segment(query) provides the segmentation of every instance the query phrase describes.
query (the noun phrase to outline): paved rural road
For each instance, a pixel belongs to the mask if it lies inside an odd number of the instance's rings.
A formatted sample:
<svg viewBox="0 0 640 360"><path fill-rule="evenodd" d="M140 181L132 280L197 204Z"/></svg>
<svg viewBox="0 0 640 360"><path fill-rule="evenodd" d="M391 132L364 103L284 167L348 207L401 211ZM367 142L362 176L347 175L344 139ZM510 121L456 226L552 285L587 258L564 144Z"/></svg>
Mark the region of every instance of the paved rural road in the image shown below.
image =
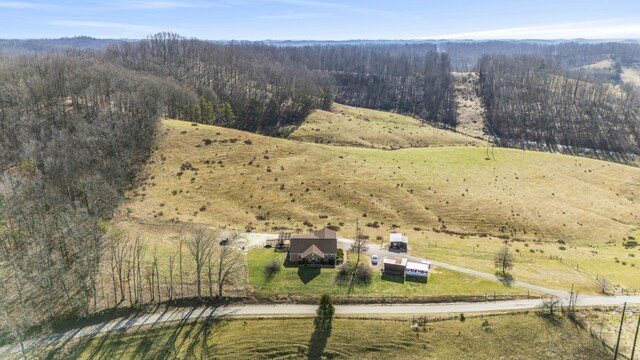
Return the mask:
<svg viewBox="0 0 640 360"><path fill-rule="evenodd" d="M169 322L178 322L213 317L280 316L305 315L313 316L318 306L314 305L280 304L281 305L234 305L230 306L182 309L175 309L163 312L119 319L86 327L25 342L25 348L41 347L97 335L109 333L147 325L156 325ZM372 315L413 315L447 313L466 313L479 312L534 309L541 306L543 300L535 299L517 300L490 302L459 303L419 304L407 304L385 305L376 304L358 305L339 305L335 307L337 316L355 315L359 316ZM593 296L586 296L578 299L577 306L604 306L621 305L625 302L640 305L640 296L625 296L615 297ZM20 347L17 343L0 347L0 357L6 356L20 352ZM567 306L567 299L562 302Z"/></svg>

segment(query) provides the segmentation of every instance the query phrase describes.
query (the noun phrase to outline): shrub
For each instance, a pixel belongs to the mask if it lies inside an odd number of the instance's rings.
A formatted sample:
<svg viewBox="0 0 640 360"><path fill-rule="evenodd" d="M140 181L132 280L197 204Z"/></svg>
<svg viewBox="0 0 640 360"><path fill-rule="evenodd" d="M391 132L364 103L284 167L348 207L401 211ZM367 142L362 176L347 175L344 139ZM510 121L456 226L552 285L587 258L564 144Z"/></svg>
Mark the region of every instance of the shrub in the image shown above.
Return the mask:
<svg viewBox="0 0 640 360"><path fill-rule="evenodd" d="M264 269L265 273L268 277L270 277L274 275L280 271L281 266L280 262L276 259L273 259L266 264Z"/></svg>
<svg viewBox="0 0 640 360"><path fill-rule="evenodd" d="M464 314L462 313L461 312L459 318L460 322L465 322L466 319Z"/></svg>
<svg viewBox="0 0 640 360"><path fill-rule="evenodd" d="M360 264L356 270L356 278L355 276L356 283L361 284L370 284L372 279L372 275L373 273L371 267L367 265L361 264Z"/></svg>
<svg viewBox="0 0 640 360"><path fill-rule="evenodd" d="M256 217L256 220L260 221L264 221L268 219L268 217L264 214L258 214L254 217Z"/></svg>
<svg viewBox="0 0 640 360"><path fill-rule="evenodd" d="M343 262L344 260L344 250L338 247L336 257L336 262L339 263Z"/></svg>
<svg viewBox="0 0 640 360"><path fill-rule="evenodd" d="M374 223L367 223L366 226L368 227L375 228L379 228L380 226L379 222L377 221L372 222Z"/></svg>
<svg viewBox="0 0 640 360"><path fill-rule="evenodd" d="M566 247L564 246L559 246L559 250L566 250Z"/></svg>
<svg viewBox="0 0 640 360"><path fill-rule="evenodd" d="M247 145L251 145L252 143L252 141L248 139L243 142Z"/></svg>
<svg viewBox="0 0 640 360"><path fill-rule="evenodd" d="M340 226L336 225L333 225L329 223L330 224L327 224L326 228L333 231L337 232L341 230Z"/></svg>
<svg viewBox="0 0 640 360"><path fill-rule="evenodd" d="M336 281L343 284L349 282L351 275L353 271L353 267L352 264L347 262L340 266L337 273L336 277Z"/></svg>

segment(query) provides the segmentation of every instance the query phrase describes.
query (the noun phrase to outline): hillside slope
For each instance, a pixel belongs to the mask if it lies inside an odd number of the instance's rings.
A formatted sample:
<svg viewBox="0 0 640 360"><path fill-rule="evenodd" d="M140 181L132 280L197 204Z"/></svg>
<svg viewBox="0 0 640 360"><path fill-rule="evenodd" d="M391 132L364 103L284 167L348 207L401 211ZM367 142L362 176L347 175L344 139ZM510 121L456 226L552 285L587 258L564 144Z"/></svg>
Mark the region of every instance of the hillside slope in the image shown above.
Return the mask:
<svg viewBox="0 0 640 360"><path fill-rule="evenodd" d="M393 149L413 147L443 146L484 145L483 141L454 132L434 127L408 116L381 111L348 106L335 103L331 111L315 110L288 138L294 140L317 143L347 146L367 147L383 149Z"/></svg>
<svg viewBox="0 0 640 360"><path fill-rule="evenodd" d="M193 126L188 122L165 120L155 153L146 170L149 176L126 205L128 216L139 220L193 222L240 228L250 225L261 231L278 229L282 227L301 230L310 225L320 227L330 223L351 232L353 220L360 218L366 223L381 223L381 228L369 228L371 234L385 235L392 223L406 230L416 228L511 236L515 238L576 241L587 243L601 243L620 238L640 225L640 169L601 161L553 154L507 149L496 149L487 153L487 148L465 147L418 148L391 151L302 143L206 125Z"/></svg>

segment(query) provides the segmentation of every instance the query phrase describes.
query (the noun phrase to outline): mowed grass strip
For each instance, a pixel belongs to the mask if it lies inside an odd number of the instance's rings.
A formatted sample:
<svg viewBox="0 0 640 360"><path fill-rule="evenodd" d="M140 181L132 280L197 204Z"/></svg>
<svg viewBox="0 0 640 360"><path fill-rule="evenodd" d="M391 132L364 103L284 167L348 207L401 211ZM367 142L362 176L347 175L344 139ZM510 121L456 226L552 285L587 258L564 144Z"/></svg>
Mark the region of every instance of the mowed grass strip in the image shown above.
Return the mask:
<svg viewBox="0 0 640 360"><path fill-rule="evenodd" d="M191 323L160 326L150 330L137 328L126 333L111 334L84 341L59 351L50 348L40 351L41 357L52 356L83 359L106 358L198 358L236 359L341 358L376 359L384 358L399 359L566 359L604 359L612 356L600 343L591 338L587 330L580 329L564 318L557 318L552 321L534 314L492 316L481 318L468 318L463 322L456 320L429 322L424 331L421 327L418 332L411 328L411 320L380 320L334 319L330 333L313 332L313 319L216 319Z"/></svg>
<svg viewBox="0 0 640 360"><path fill-rule="evenodd" d="M335 103L331 111L315 110L288 138L294 140L316 143L346 146L367 147L383 149L395 149L413 147L442 146L482 146L486 142L459 133L434 127L426 124L417 119L408 116L381 111L347 106Z"/></svg>
<svg viewBox="0 0 640 360"><path fill-rule="evenodd" d="M478 296L527 295L527 291L517 287L504 286L500 283L444 269L435 268L427 283L408 280L403 281L398 277L388 280L382 278L379 266L374 268L371 284L351 287L347 285L340 285L336 282L337 268L316 268L288 266L282 266L276 274L268 276L265 270L266 265L274 259L283 265L286 254L281 252L276 252L272 249L257 248L249 250L248 258L249 283L255 291L268 295L290 295L317 296L324 293L334 295L347 296L352 295L370 297L422 297L451 295L470 296ZM370 264L370 257L362 255L361 262L365 264ZM352 259L356 256L348 254Z"/></svg>

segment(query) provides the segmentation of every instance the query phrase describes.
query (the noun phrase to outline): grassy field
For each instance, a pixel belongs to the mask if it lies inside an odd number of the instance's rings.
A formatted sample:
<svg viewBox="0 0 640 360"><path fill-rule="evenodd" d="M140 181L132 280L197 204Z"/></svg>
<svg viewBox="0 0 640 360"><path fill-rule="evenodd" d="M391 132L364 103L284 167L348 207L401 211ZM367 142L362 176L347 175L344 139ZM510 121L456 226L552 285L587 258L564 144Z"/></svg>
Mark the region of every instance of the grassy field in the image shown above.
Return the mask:
<svg viewBox="0 0 640 360"><path fill-rule="evenodd" d="M294 140L316 143L385 149L394 149L414 147L441 146L462 146L466 145L481 146L485 142L454 132L440 129L427 125L412 117L387 112L334 104L331 112L319 110L314 111L288 138Z"/></svg>
<svg viewBox="0 0 640 360"><path fill-rule="evenodd" d="M266 137L234 130L165 119L156 150L146 168L146 176L135 191L129 193L114 222L115 228L145 232L151 241L170 247L179 226L188 227L193 224L240 229L250 226L256 231L277 232L281 229L304 231L330 224L340 226L340 235L353 234L355 218L359 218L373 242L379 236L386 240L390 230L395 229L409 234L411 253L492 272L492 254L508 237L513 248L521 251L514 272L519 280L537 282L566 290L573 283L584 284L583 291L594 291L596 276L606 276L623 288L640 288L638 248L624 248L622 239L640 227L640 169L596 160L522 150L467 147L414 148L392 151L308 143ZM428 246L437 243L438 249Z"/></svg>
<svg viewBox="0 0 640 360"><path fill-rule="evenodd" d="M454 295L483 296L487 294L492 295L527 295L527 291L520 288L505 286L496 282L444 269L436 269L432 272L428 283L409 281L400 282L400 279L383 280L380 272L381 266L374 268L374 274L371 284L356 286L350 290L349 286L336 284L337 268L282 267L278 273L272 276L266 276L264 269L269 261L277 259L280 263L284 263L285 254L271 249L257 248L249 251L248 258L249 282L253 289L261 293L271 295L299 295L316 296L323 293L334 295L350 295L384 297L395 297L400 296L421 297ZM363 255L360 260L364 263L370 263L370 259Z"/></svg>
<svg viewBox="0 0 640 360"><path fill-rule="evenodd" d="M410 327L412 319L378 320L334 319L331 332L313 331L313 319L252 319L242 320L222 319L138 329L82 341L78 344L69 345L63 349L43 349L38 356L90 359L124 358L131 359L184 359L207 358L227 359L344 358L373 359L387 358L396 359L460 359L464 358L485 359L599 359L611 357L611 353L598 342L592 339L587 331L577 328L568 319L560 318L552 320L533 314L522 314L469 318L462 322L458 320L429 321L425 329L420 328L417 332Z"/></svg>
<svg viewBox="0 0 640 360"><path fill-rule="evenodd" d="M601 161L553 154L507 149L494 149L486 160L486 149L470 147L421 148L390 151L300 143L282 139L270 138L234 130L167 120L157 150L147 168L148 178L129 196L130 200L124 206L130 220L188 222L243 228L250 224L260 231L281 227L303 230L305 220L319 228L331 222L351 231L355 219L360 217L364 223L380 223L380 229L368 228L370 234L387 234L392 225L397 225L403 232L414 228L451 230L469 233L486 233L526 239L561 240L591 245L620 240L631 230L640 226L640 169Z"/></svg>

